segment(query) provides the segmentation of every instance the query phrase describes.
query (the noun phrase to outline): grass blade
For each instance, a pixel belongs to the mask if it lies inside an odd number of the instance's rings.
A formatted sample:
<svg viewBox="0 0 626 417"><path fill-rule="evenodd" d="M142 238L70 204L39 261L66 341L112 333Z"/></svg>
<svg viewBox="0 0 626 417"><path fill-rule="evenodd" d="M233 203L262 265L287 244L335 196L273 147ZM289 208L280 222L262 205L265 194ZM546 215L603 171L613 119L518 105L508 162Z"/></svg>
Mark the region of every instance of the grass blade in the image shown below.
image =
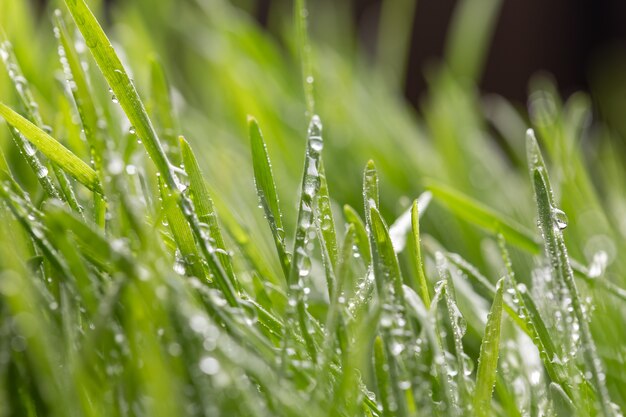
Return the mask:
<svg viewBox="0 0 626 417"><path fill-rule="evenodd" d="M418 275L419 291L427 311L430 307L430 299L427 281L425 276L421 253L421 247L419 227L419 215L418 200L415 200L411 210L411 219L414 254Z"/></svg>
<svg viewBox="0 0 626 417"><path fill-rule="evenodd" d="M431 182L427 186L435 198L442 202L447 208L460 218L483 228L493 233L502 233L510 243L515 245L532 253L539 253L540 247L538 242L533 234L523 226L518 224L512 220L508 219L491 209L463 194L444 185Z"/></svg>
<svg viewBox="0 0 626 417"><path fill-rule="evenodd" d="M179 139L183 163L189 179L189 190L196 214L200 223L207 225L210 237L215 242L215 248L219 251L218 256L225 271L233 282L237 283L235 276L231 258L228 253L218 221L217 213L212 199L196 158L188 142L181 136Z"/></svg>
<svg viewBox="0 0 626 417"><path fill-rule="evenodd" d="M13 126L41 151L46 157L55 163L88 188L96 192L101 193L101 187L97 174L92 168L57 141L41 129L5 105L0 102L0 114L9 124Z"/></svg>
<svg viewBox="0 0 626 417"><path fill-rule="evenodd" d="M278 197L267 148L257 121L250 116L248 120L253 163L255 183L259 200L264 210L266 218L270 227L281 265L286 278L289 276L290 264L290 258L286 248L285 239L285 232L283 227L282 218Z"/></svg>
<svg viewBox="0 0 626 417"><path fill-rule="evenodd" d="M503 305L503 294L504 282L502 278L496 285L496 292L492 306L488 316L484 336L481 344L476 379L476 386L473 400L474 404L474 408L478 416L482 417L490 415L492 393L496 378L498 358Z"/></svg>
<svg viewBox="0 0 626 417"><path fill-rule="evenodd" d="M368 236L365 225L355 209L348 205L344 205L344 215L348 224L353 226L355 233L355 243L360 254L363 258L365 265L369 265L371 261L371 251Z"/></svg>
<svg viewBox="0 0 626 417"><path fill-rule="evenodd" d="M181 256L187 274L199 278L205 278L206 276L200 260L200 256L194 240L193 233L186 220L180 211L175 199L169 192L169 191L162 181L159 181L159 185L163 208L171 231Z"/></svg>
<svg viewBox="0 0 626 417"><path fill-rule="evenodd" d="M141 140L151 158L164 178L167 185L173 189L178 187L176 178L171 168L170 164L135 86L130 78L102 28L84 0L64 0L90 51L108 84L117 98L121 107L127 116L137 135Z"/></svg>
<svg viewBox="0 0 626 417"><path fill-rule="evenodd" d="M573 273L561 231L564 225L559 217L559 212L554 206L553 194L550 186L547 172L533 132L529 129L527 136L527 146L532 179L535 193L538 215L538 223L546 245L546 251L558 279L562 281L569 293L574 314L579 325L583 351L586 367L591 374L594 387L598 396L600 410L605 417L609 417L613 415L610 398L605 382L605 377L590 330L588 320L584 311L579 293L575 283Z"/></svg>

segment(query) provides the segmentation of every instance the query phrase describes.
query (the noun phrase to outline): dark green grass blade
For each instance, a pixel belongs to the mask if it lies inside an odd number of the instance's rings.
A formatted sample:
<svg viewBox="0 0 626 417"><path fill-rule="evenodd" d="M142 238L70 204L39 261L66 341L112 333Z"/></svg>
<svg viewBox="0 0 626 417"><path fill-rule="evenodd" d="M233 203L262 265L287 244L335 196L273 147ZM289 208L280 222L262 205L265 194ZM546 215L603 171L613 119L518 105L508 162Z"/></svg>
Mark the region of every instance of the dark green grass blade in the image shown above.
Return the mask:
<svg viewBox="0 0 626 417"><path fill-rule="evenodd" d="M495 383L499 352L500 334L503 305L503 294L504 282L502 278L496 286L496 292L492 306L488 316L484 336L481 344L476 379L476 384L473 401L475 410L478 416L486 416L490 415L491 405L491 400L493 389Z"/></svg>
<svg viewBox="0 0 626 417"><path fill-rule="evenodd" d="M508 219L491 209L465 195L446 186L432 182L426 187L432 192L434 197L440 201L457 216L463 219L479 226L493 233L502 233L510 243L515 245L532 253L539 253L540 247L538 242L532 232L512 220Z"/></svg>
<svg viewBox="0 0 626 417"><path fill-rule="evenodd" d="M290 258L286 248L285 239L285 233L282 221L282 216L268 152L266 145L256 120L250 117L248 121L255 181L258 198L264 210L266 218L270 227L279 258L285 277L289 277L290 263Z"/></svg>
<svg viewBox="0 0 626 417"><path fill-rule="evenodd" d="M100 182L96 173L92 168L57 141L38 127L5 105L0 102L0 114L6 121L17 129L47 157L88 188L96 192L101 192Z"/></svg>

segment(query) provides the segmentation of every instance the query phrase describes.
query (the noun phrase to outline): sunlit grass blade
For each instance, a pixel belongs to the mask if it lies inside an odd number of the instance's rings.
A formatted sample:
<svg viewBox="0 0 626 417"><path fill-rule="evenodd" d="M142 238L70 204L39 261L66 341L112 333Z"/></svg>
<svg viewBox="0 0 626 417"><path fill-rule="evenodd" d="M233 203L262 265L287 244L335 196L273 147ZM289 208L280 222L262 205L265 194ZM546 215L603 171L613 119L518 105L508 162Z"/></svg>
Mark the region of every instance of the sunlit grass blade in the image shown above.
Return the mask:
<svg viewBox="0 0 626 417"><path fill-rule="evenodd" d="M0 102L0 114L6 121L17 129L47 157L88 188L96 192L101 192L100 182L96 173L92 168L57 141L45 132L23 117L5 105Z"/></svg>
<svg viewBox="0 0 626 417"><path fill-rule="evenodd" d="M432 182L430 182L427 187L433 194L434 198L441 202L456 215L461 218L493 233L502 233L510 243L515 245L532 253L538 253L540 249L539 244L532 232L512 220L507 219L495 211L463 194L446 186Z"/></svg>
<svg viewBox="0 0 626 417"><path fill-rule="evenodd" d="M498 362L502 315L503 305L503 294L504 282L502 278L496 285L496 292L492 306L488 316L484 336L482 340L478 362L475 391L473 401L475 410L478 416L486 416L490 415L492 393L496 378L497 366Z"/></svg>
<svg viewBox="0 0 626 417"><path fill-rule="evenodd" d="M270 227L279 258L285 277L289 277L290 263L290 257L285 245L285 233L282 221L282 216L268 152L266 145L259 127L257 121L250 117L248 122L256 189L259 200L264 210L266 218Z"/></svg>

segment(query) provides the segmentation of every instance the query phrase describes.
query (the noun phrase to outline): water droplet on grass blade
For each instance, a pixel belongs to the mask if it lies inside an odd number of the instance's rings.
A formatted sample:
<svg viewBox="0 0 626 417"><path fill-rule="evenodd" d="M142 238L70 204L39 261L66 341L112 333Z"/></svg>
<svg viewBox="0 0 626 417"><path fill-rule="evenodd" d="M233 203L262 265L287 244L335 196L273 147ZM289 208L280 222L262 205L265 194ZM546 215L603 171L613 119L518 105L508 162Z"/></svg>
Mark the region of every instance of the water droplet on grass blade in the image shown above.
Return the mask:
<svg viewBox="0 0 626 417"><path fill-rule="evenodd" d="M566 228L568 224L568 219L566 213L561 210L553 206L552 210L552 214L555 227L559 230L562 230Z"/></svg>

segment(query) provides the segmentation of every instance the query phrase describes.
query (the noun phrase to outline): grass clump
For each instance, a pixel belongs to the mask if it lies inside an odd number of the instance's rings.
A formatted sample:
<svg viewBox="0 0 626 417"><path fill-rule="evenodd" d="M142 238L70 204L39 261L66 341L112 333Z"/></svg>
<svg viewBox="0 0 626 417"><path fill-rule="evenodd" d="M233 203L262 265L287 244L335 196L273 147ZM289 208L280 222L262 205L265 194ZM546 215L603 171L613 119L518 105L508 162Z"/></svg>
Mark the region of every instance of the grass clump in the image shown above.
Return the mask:
<svg viewBox="0 0 626 417"><path fill-rule="evenodd" d="M507 160L484 138L488 130L467 77L476 79L489 26L477 35L475 48L461 48L474 11L467 2L459 10L449 49L451 68L439 70L420 121L399 107L388 89L397 86L397 61L376 66L368 90L358 73L344 105L325 99L334 87L340 94L347 63L327 52L327 44L310 44L305 1L295 3L296 63L278 60L275 46L229 3L197 1L183 18L205 33L219 53L189 39L189 66L171 73L189 75L199 102L177 105L178 93L168 82L168 60L143 63L149 76L132 79L121 48L112 45L85 0L67 0L53 18L60 83L23 68L7 38L0 49L6 71L0 114L7 124L0 161L0 243L0 416L188 416L231 415L260 416L470 416L619 416L625 403L624 314L624 240L617 214L622 213L620 156L597 145L606 166L591 171L572 138L589 133L581 127L589 103L577 96L562 106L548 84L533 93L530 124L539 132L553 166L547 167L532 129L527 131L527 157L514 140ZM135 14L149 7L156 23L169 3L138 0L119 19L135 23L133 34L147 30ZM263 75L235 63L240 56L256 56L254 63L283 81L261 93L249 79ZM207 81L222 94L206 93L195 63L204 62L218 81ZM162 27L178 39L186 35L165 20ZM8 38L24 39L29 28L8 31ZM491 21L499 3L494 0L482 17ZM359 139L340 146L337 137L350 138L351 125ZM233 67L224 68L220 57L232 52ZM379 115L371 110L370 94L382 105ZM493 122L506 140L509 123ZM472 57L471 69L459 66L466 53ZM334 71L315 73L315 60ZM197 111L204 106L217 112L214 118ZM293 102L306 118L288 113ZM151 46L130 35L129 44ZM437 140L430 144L420 136L424 131ZM402 195L420 196L396 205ZM370 152L379 164L360 156ZM383 55L401 60L396 50ZM300 66L295 82L288 74ZM514 112L502 101L498 108ZM11 13L26 13L19 5Z"/></svg>

